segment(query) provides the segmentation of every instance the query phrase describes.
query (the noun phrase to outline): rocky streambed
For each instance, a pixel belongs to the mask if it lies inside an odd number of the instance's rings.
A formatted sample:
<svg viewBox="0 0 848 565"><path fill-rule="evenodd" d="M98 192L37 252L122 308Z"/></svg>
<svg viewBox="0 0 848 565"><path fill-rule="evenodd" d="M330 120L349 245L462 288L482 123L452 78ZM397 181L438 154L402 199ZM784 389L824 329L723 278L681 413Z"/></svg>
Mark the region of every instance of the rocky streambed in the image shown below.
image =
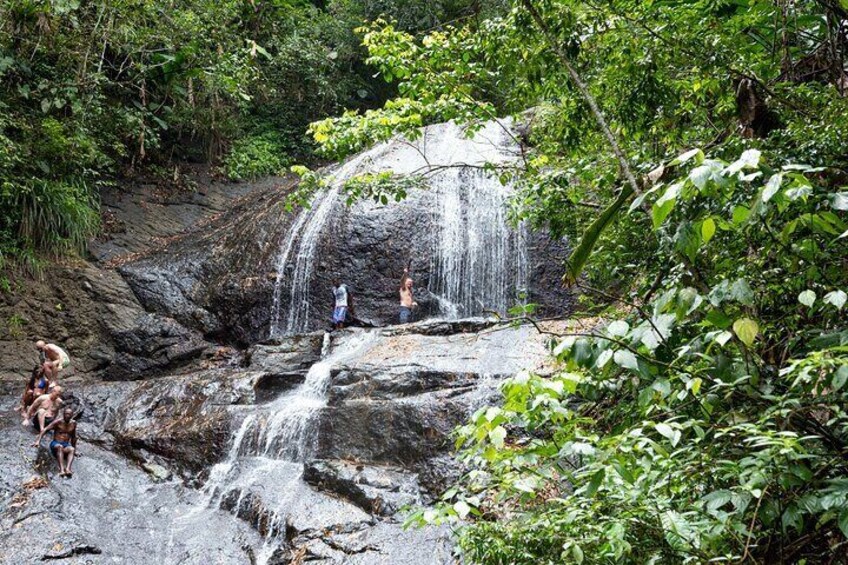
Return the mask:
<svg viewBox="0 0 848 565"><path fill-rule="evenodd" d="M499 381L522 369L542 369L546 356L545 340L530 329L502 327L481 319L448 322L434 321L392 328L304 334L257 345L220 365L144 381L88 383L75 386L70 401L85 409L80 419L80 453L73 479L60 479L46 450L31 448L33 433L22 427L13 411L17 391L9 391L0 398L3 417L0 426L0 563L57 561L72 563L353 563L426 564L454 562L448 529L403 530L404 507L430 504L459 470L450 456L450 431L482 403L492 400Z"/></svg>

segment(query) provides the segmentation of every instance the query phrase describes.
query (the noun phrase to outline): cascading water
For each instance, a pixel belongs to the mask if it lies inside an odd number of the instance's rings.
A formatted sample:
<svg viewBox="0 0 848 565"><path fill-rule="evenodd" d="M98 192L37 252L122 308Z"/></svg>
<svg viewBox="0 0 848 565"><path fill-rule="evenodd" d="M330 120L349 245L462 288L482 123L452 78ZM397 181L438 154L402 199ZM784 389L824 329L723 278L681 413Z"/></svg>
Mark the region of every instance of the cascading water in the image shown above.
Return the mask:
<svg viewBox="0 0 848 565"><path fill-rule="evenodd" d="M283 394L274 401L247 414L233 437L226 459L212 468L208 479L202 490L204 496L197 508L197 515L226 505L233 514L240 515L243 506L250 502L252 489L258 489L269 497L265 504L274 508L263 527L266 543L258 558L259 563L265 563L282 543L280 536L285 536L285 521L291 500L301 476L304 462L314 454L317 436L316 417L327 402L327 388L330 382L332 367L362 353L375 341L377 334L373 331L364 331L351 336L335 349L330 350L330 335L326 333L323 359L311 366L302 384L288 394Z"/></svg>
<svg viewBox="0 0 848 565"><path fill-rule="evenodd" d="M270 336L272 338L279 337L280 311L280 303L283 284L283 279L288 272L289 258L295 243L302 231L306 223L312 216L311 211L321 206L329 196L330 192L319 192L314 195L308 209L301 212L289 230L277 259L276 272L276 278L272 298ZM297 285L291 285L290 288L294 289Z"/></svg>
<svg viewBox="0 0 848 565"><path fill-rule="evenodd" d="M399 175L422 175L429 188L411 190L405 200L392 206L433 215L433 229L416 237L426 237L430 242L429 257L430 273L428 289L442 316L449 318L480 314L488 310L504 311L517 302L527 282L528 256L525 229L510 227L506 208L513 189L501 183L495 174L483 169L483 165L514 167L519 159L519 146L511 132L509 120L486 123L470 140L462 128L451 122L425 127L421 137L414 141L398 138L379 145L354 157L332 172L329 188L315 196L309 209L302 211L283 240L278 258L277 275L271 307L271 338L308 330L312 308L310 289L319 241L326 231L330 218L346 214L367 213L373 204L363 203L341 210L342 188L346 181L359 174L391 171ZM283 314L283 294L287 290L289 296L288 311Z"/></svg>
<svg viewBox="0 0 848 565"><path fill-rule="evenodd" d="M435 273L428 290L440 299L442 314L452 318L477 314L486 311L504 312L519 299L518 293L526 286L527 258L524 228L513 229L508 222L505 204L510 194L510 189L493 182L489 175L476 169L459 168L442 172L431 181L431 189L436 192L441 203L435 248L431 261L431 272Z"/></svg>

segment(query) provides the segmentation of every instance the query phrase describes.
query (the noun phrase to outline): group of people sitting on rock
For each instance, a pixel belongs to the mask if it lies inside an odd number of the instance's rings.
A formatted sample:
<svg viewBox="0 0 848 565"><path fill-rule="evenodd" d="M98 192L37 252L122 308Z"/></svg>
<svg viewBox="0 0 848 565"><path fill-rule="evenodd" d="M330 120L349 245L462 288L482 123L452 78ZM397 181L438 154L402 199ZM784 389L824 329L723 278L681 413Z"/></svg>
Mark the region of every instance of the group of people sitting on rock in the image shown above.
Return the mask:
<svg viewBox="0 0 848 565"><path fill-rule="evenodd" d="M333 329L341 329L355 321L355 311L352 294L346 284L341 279L336 278L333 283L334 307L332 317ZM400 283L399 292L400 301L398 323L405 324L412 322L414 310L418 307L418 303L414 301L413 288L413 281L409 274L408 266L403 272Z"/></svg>
<svg viewBox="0 0 848 565"><path fill-rule="evenodd" d="M49 450L56 459L59 467L59 476L72 477L72 467L76 452L77 437L75 415L71 407L63 407L62 387L58 385L59 373L70 365L70 356L59 346L39 340L34 344L41 357L40 364L34 367L26 384L19 409L22 419L22 425L31 426L39 433L32 447L39 447L43 436L52 431L52 439L49 445Z"/></svg>

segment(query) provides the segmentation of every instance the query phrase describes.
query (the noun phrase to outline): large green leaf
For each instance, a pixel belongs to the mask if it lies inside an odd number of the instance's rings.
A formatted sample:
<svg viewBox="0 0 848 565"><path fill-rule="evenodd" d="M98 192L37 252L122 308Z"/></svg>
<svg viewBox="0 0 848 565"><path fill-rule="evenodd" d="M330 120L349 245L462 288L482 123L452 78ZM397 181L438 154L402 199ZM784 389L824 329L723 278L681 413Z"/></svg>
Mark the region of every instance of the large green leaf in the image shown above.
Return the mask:
<svg viewBox="0 0 848 565"><path fill-rule="evenodd" d="M750 347L753 343L759 332L759 326L755 321L748 318L742 318L734 321L733 328L734 332L737 336L745 345Z"/></svg>
<svg viewBox="0 0 848 565"><path fill-rule="evenodd" d="M612 221L622 207L633 194L632 190L629 186L625 185L614 202L609 205L587 229L577 246L571 254L568 260L567 270L565 279L569 284L574 284L581 273L593 250L604 230Z"/></svg>

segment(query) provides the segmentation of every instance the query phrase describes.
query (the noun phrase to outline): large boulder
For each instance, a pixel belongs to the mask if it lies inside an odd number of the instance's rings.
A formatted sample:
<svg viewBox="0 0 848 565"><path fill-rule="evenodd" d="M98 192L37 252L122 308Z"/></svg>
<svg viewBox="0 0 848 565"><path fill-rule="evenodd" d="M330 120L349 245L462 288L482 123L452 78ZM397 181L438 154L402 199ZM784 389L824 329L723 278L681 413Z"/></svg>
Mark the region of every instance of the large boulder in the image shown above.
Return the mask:
<svg viewBox="0 0 848 565"><path fill-rule="evenodd" d="M290 185L289 181L281 181L237 200L222 214L188 235L170 240L167 246L121 265L118 269L147 310L174 318L178 322L199 332L206 338L243 345L256 342L266 337L273 287L275 262L280 240L291 221L291 215L286 213L283 201Z"/></svg>
<svg viewBox="0 0 848 565"><path fill-rule="evenodd" d="M157 456L176 468L193 473L203 471L224 456L231 432L231 417L227 407L239 404L250 404L255 400L254 383L262 374L222 369L213 369L176 377L167 377L141 383L125 398L106 425L106 431L115 437L115 449L134 459L147 461L151 455Z"/></svg>
<svg viewBox="0 0 848 565"><path fill-rule="evenodd" d="M421 503L422 499L416 476L400 469L384 466L370 466L343 461L321 460L313 460L304 464L303 478L307 483L325 491L331 492L345 499L373 515L392 516L404 507Z"/></svg>

